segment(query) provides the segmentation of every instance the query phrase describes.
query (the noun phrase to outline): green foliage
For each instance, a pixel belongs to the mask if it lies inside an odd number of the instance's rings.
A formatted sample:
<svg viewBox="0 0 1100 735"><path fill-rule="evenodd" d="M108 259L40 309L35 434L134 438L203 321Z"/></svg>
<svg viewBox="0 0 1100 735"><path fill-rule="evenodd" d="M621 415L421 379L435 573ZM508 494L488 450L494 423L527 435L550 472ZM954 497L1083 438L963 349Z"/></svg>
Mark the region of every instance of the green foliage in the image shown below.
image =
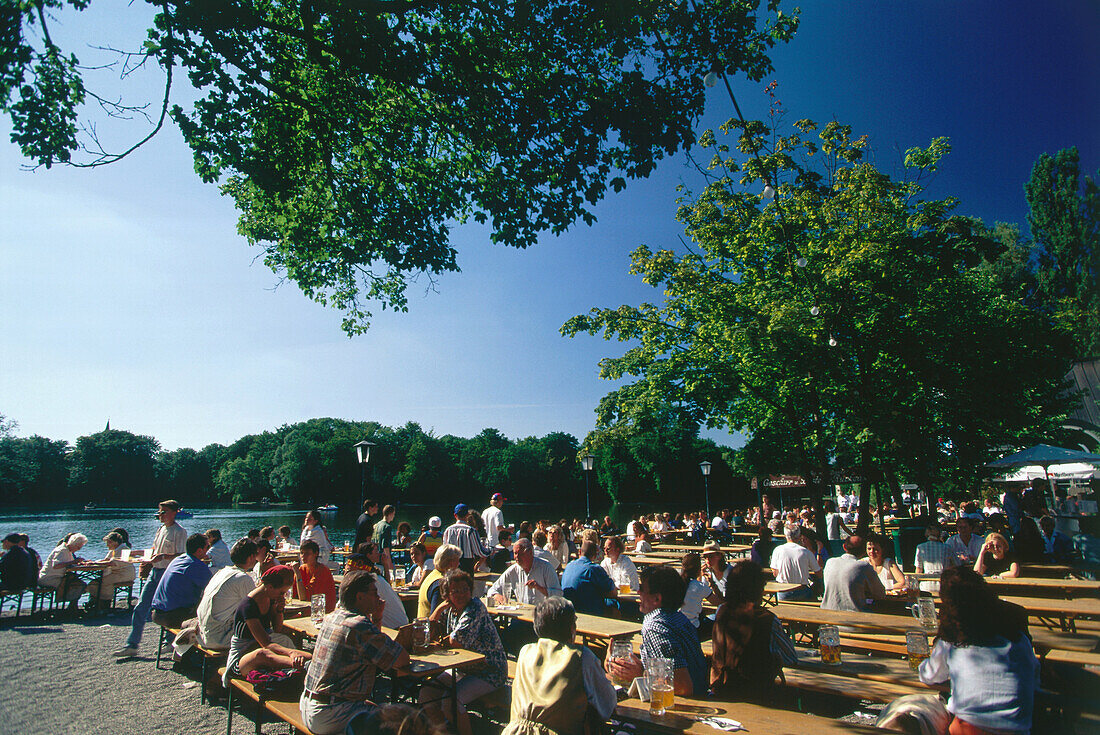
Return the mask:
<svg viewBox="0 0 1100 735"><path fill-rule="evenodd" d="M159 442L152 437L133 434L127 431L107 429L96 434L80 437L69 459L70 469L69 494L72 499L99 503L147 501L150 490L156 488L156 456L160 449Z"/></svg>
<svg viewBox="0 0 1100 735"><path fill-rule="evenodd" d="M692 244L684 254L640 247L633 253L631 271L662 293L664 303L596 309L565 322L563 334L589 333L632 343L623 356L600 361L601 376L612 380L633 379L601 400L596 428L606 435L650 421L671 405L686 420L750 431L752 436L738 459L738 468L756 475L788 470L804 474L830 467L888 466L970 485L994 448L1053 429L1068 405L1062 394L1062 379L1068 368L1068 345L1045 318L1000 292L991 265L1003 249L978 222L955 214L956 200L924 200L919 179L940 165L950 146L944 138L907 152L905 176L896 181L863 160L866 143L843 124L800 120L787 136L759 122L730 122L722 129L738 134L737 146L725 146L712 132L701 136L701 147L713 153L708 186L696 197L682 199L678 215ZM757 195L767 182L779 192L773 201Z"/></svg>
<svg viewBox="0 0 1100 735"><path fill-rule="evenodd" d="M46 498L53 498L67 490L69 470L66 455L67 444L63 441L55 441L37 435L27 438L8 436L0 437L0 504L31 504Z"/></svg>
<svg viewBox="0 0 1100 735"><path fill-rule="evenodd" d="M450 227L470 219L490 226L492 241L527 248L541 232L561 233L577 221L593 222L592 205L633 178L648 176L660 158L691 146L704 99L702 77L712 70L759 80L770 70L769 49L793 37L799 15L778 11L778 2L715 0L686 3L643 0L629 4L553 0L537 2L387 2L331 3L231 0L212 3L148 1L157 12L137 60L152 60L166 71L166 94L156 132L166 116L175 121L194 154L196 172L206 182L219 182L241 212L238 229L251 243L264 248L266 265L298 284L310 298L343 311L349 335L366 329L370 316L364 301L403 311L408 277L459 269L449 240ZM83 8L88 0L5 3L0 51L0 107L12 117L14 141L39 165L70 161L81 146L75 130L86 91L77 60L52 45L43 8ZM199 96L192 106L171 104L172 71L183 70ZM120 158L101 150L92 136L92 166ZM109 114L135 110L97 97Z"/></svg>
<svg viewBox="0 0 1100 735"><path fill-rule="evenodd" d="M1034 165L1025 189L1029 208L1028 221L1037 262L1038 306L1053 317L1075 339L1077 359L1100 356L1100 188L1095 178L1086 175L1081 182L1078 151L1075 147L1060 151L1054 156L1043 153Z"/></svg>

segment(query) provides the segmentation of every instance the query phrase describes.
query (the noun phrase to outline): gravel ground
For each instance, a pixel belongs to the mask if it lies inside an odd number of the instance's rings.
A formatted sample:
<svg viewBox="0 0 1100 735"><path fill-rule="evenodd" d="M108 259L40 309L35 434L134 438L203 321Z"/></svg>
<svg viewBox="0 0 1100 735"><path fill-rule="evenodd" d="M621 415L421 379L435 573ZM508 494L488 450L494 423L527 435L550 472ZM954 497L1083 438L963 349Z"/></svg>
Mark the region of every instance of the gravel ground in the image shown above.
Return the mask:
<svg viewBox="0 0 1100 735"><path fill-rule="evenodd" d="M157 671L154 667L158 627L149 623L139 657L120 661L109 655L123 644L129 629L130 613L122 612L113 615L66 622L21 619L15 623L6 617L0 627L0 657L9 680L0 690L0 732L25 734L106 732L123 733L225 733L226 715L224 707L201 704L196 671L191 677L169 669ZM251 719L235 715L233 732L245 735L255 732ZM286 732L286 726L272 723L262 728L264 733Z"/></svg>
<svg viewBox="0 0 1100 735"><path fill-rule="evenodd" d="M4 619L0 627L0 658L8 675L8 684L0 688L0 732L34 735L38 733L82 733L97 730L120 733L225 733L226 723L225 706L201 705L197 670L154 669L158 626L149 623L139 657L117 661L110 653L122 645L129 630L130 614L122 611L113 615L74 620ZM233 734L247 735L255 732L250 718L235 713ZM484 721L474 723L478 735L499 734L499 727ZM286 733L288 728L279 722L264 725L263 733ZM842 720L871 724L873 719L852 714ZM878 706L864 706L863 711L877 712Z"/></svg>

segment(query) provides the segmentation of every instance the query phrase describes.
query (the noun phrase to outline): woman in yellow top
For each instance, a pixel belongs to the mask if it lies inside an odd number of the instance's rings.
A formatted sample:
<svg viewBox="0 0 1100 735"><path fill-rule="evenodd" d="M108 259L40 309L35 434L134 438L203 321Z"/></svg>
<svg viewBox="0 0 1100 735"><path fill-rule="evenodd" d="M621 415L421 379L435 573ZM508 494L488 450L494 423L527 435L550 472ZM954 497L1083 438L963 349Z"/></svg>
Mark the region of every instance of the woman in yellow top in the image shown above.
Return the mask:
<svg viewBox="0 0 1100 735"><path fill-rule="evenodd" d="M434 568L425 576L420 585L418 593L418 607L417 618L423 618L428 617L442 601L441 586L442 577L450 570L457 568L463 554L459 547L449 544L443 544L437 550L434 557Z"/></svg>

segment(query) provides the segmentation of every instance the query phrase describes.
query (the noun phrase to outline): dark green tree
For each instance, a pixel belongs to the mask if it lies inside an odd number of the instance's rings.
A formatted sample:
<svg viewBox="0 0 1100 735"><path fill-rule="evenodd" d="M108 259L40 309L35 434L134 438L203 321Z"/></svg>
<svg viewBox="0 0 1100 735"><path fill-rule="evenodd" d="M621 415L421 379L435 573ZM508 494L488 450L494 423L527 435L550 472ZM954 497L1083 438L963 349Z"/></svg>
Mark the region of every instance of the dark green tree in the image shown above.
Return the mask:
<svg viewBox="0 0 1100 735"><path fill-rule="evenodd" d="M67 455L68 443L35 435L28 438L10 436L0 437L0 505L35 505L49 503L65 502L69 498L68 487L69 466Z"/></svg>
<svg viewBox="0 0 1100 735"><path fill-rule="evenodd" d="M78 501L103 503L114 502L127 503L152 500L157 493L156 458L161 446L155 438L115 429L108 429L95 434L79 437L70 458L70 497Z"/></svg>
<svg viewBox="0 0 1100 735"><path fill-rule="evenodd" d="M1053 156L1043 153L1034 165L1025 189L1029 209L1028 223L1038 264L1037 272L1039 303L1065 329L1072 334L1076 344L1076 358L1081 359L1100 355L1100 188L1097 180L1090 176L1081 177L1078 150L1074 147L1060 151Z"/></svg>
<svg viewBox="0 0 1100 735"><path fill-rule="evenodd" d="M172 119L194 152L196 172L207 182L219 181L241 211L238 229L251 243L264 248L266 265L297 283L307 296L345 311L344 327L350 334L367 328L366 300L403 310L408 275L458 270L448 230L469 218L490 225L492 241L519 247L532 245L541 231L562 232L578 220L593 222L591 206L628 179L647 176L660 158L691 146L704 99L702 77L713 69L759 79L770 70L769 50L795 33L798 14L778 12L778 2L703 0L697 3L465 2L289 2L149 0L155 15L142 50L123 59L126 70L149 60L165 70L165 94L151 117L154 133ZM3 4L0 43L0 107L12 117L13 140L30 160L45 166L82 159L82 166L109 163L130 152L106 152L81 108L91 100L118 117L141 111L94 93L83 78L89 65L55 43L50 33L51 13L83 10L91 0L44 0ZM184 74L199 94L192 105L173 104L172 88Z"/></svg>
<svg viewBox="0 0 1100 735"><path fill-rule="evenodd" d="M214 478L213 465L204 454L189 448L182 448L171 452L163 451L156 456L155 472L160 491L164 497L175 498L188 503L216 501L217 497L214 486Z"/></svg>

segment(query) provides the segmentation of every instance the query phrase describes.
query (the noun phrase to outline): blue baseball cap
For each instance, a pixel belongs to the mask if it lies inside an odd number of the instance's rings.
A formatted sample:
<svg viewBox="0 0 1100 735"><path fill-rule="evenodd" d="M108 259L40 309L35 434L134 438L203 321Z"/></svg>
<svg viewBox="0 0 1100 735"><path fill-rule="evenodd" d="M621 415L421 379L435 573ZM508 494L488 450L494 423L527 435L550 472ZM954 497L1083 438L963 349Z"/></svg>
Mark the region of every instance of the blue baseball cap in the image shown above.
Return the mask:
<svg viewBox="0 0 1100 735"><path fill-rule="evenodd" d="M463 503L458 503L454 508L454 515L459 516L464 516L468 513L469 509L467 505Z"/></svg>

